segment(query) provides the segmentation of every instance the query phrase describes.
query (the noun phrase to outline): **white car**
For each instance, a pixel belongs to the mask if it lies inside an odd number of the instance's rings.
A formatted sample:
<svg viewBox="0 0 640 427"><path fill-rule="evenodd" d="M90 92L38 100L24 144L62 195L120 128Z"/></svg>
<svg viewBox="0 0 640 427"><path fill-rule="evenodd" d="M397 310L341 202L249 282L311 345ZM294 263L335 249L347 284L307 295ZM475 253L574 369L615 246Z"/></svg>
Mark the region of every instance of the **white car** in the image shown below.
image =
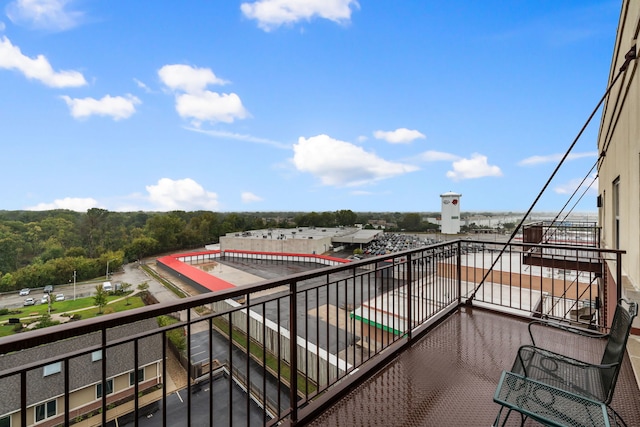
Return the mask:
<svg viewBox="0 0 640 427"><path fill-rule="evenodd" d="M23 288L25 289L21 289L19 293L20 296L26 296L30 294L30 289L28 288Z"/></svg>
<svg viewBox="0 0 640 427"><path fill-rule="evenodd" d="M30 306L35 305L35 301L34 298L26 298L24 302L24 306Z"/></svg>
<svg viewBox="0 0 640 427"><path fill-rule="evenodd" d="M64 301L65 299L65 298L64 294L57 294L55 297L55 301Z"/></svg>
<svg viewBox="0 0 640 427"><path fill-rule="evenodd" d="M49 296L50 295L46 294L42 296L41 301L42 304L48 304L49 302Z"/></svg>

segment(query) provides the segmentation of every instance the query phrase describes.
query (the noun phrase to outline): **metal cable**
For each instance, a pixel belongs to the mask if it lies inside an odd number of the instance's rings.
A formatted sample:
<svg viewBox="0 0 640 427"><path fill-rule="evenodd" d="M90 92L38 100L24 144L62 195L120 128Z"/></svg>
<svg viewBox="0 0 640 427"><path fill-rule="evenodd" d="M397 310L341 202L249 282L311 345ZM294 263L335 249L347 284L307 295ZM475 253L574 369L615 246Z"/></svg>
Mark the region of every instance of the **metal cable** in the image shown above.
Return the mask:
<svg viewBox="0 0 640 427"><path fill-rule="evenodd" d="M620 77L626 70L630 62L636 58L636 47L634 44L625 57L625 61L601 98L593 110L564 155L541 190L519 223L511 234L508 240L501 249L498 255L493 261L491 266L484 275L481 281L476 287L470 297L466 300L466 304L471 305L478 291L494 268L498 261L504 253L509 244L512 242L517 233L524 223L543 194L578 141L602 104L609 94Z"/></svg>

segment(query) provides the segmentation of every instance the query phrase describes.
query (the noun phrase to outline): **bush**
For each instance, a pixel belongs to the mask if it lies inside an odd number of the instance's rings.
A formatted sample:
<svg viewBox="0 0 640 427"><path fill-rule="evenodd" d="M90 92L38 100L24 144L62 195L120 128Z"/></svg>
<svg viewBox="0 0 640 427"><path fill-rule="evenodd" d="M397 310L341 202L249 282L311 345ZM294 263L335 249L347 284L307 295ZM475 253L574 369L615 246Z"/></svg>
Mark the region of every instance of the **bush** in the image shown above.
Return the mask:
<svg viewBox="0 0 640 427"><path fill-rule="evenodd" d="M36 329L44 328L60 324L60 322L58 321L53 321L49 315L43 315L39 320L35 328Z"/></svg>
<svg viewBox="0 0 640 427"><path fill-rule="evenodd" d="M3 308L1 309L0 310L0 315L5 315L9 314L9 309L7 308Z"/></svg>

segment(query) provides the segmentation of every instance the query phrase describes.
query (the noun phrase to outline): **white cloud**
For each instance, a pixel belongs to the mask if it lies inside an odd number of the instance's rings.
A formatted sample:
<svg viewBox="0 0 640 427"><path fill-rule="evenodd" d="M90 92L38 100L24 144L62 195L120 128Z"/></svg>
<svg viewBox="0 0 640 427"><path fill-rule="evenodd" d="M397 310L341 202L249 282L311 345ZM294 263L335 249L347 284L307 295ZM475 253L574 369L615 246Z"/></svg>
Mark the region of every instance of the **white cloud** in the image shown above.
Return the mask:
<svg viewBox="0 0 640 427"><path fill-rule="evenodd" d="M227 84L228 82L215 76L211 69L192 67L188 65L180 64L164 65L158 72L160 79L166 86L172 90L190 93L203 92L209 84L222 85Z"/></svg>
<svg viewBox="0 0 640 427"><path fill-rule="evenodd" d="M247 2L241 4L241 11L248 18L258 20L258 26L265 31L269 31L281 25L293 23L303 20L310 21L312 18L317 17L333 21L339 23L345 23L349 22L351 18L352 8L359 8L359 3L355 0L259 0L251 3Z"/></svg>
<svg viewBox="0 0 640 427"><path fill-rule="evenodd" d="M276 141L264 138L256 137L251 135L245 134L241 134L232 132L213 130L204 130L200 128L194 127L185 127L185 129L195 132L202 133L210 136L216 138L231 139L250 142L254 143L267 145L282 149L291 150L291 145L286 144Z"/></svg>
<svg viewBox="0 0 640 427"><path fill-rule="evenodd" d="M586 190L588 194L596 195L598 191L598 180L596 174L592 174L591 176L584 180L579 178L573 179L566 183L558 185L554 189L555 192L559 194L573 194L578 188L578 193L581 194Z"/></svg>
<svg viewBox="0 0 640 427"><path fill-rule="evenodd" d="M69 10L68 6L74 3L70 0L17 0L8 4L6 8L7 15L12 22L16 24L38 29L53 30L58 31L70 29L80 24L85 13L75 10Z"/></svg>
<svg viewBox="0 0 640 427"><path fill-rule="evenodd" d="M405 128L399 128L393 131L385 131L379 130L374 132L374 137L377 139L381 139L385 140L390 143L395 144L409 143L417 139L424 139L427 137L420 132L416 130L412 130Z"/></svg>
<svg viewBox="0 0 640 427"><path fill-rule="evenodd" d="M419 160L427 162L446 161L455 161L460 159L460 157L456 155L444 152L430 150L422 153L418 156Z"/></svg>
<svg viewBox="0 0 640 427"><path fill-rule="evenodd" d="M559 163L564 155L565 154L557 153L545 156L532 156L524 159L517 163L522 166L530 166L545 163ZM597 158L599 152L595 151L590 152L578 153L571 153L568 155L566 160L574 160L582 158L586 158L590 157Z"/></svg>
<svg viewBox="0 0 640 427"><path fill-rule="evenodd" d="M235 93L221 94L206 90L207 86L211 84L223 85L228 82L217 77L209 68L196 68L182 64L164 65L157 73L165 86L176 93L176 110L182 118L191 119L194 126L198 128L203 121L215 123L220 122L231 123L236 119L243 119L249 117L249 113L245 109L239 96Z"/></svg>
<svg viewBox="0 0 640 427"><path fill-rule="evenodd" d="M98 202L92 198L75 198L67 197L63 199L57 199L50 203L41 203L35 206L26 208L26 210L41 211L59 209L65 209L80 212L84 212L91 208L98 207Z"/></svg>
<svg viewBox="0 0 640 427"><path fill-rule="evenodd" d="M158 181L157 185L149 185L145 187L149 194L149 201L155 205L154 209L163 211L180 210L217 210L219 206L218 197L216 193L206 191L200 184L189 178L174 180L167 178L163 178Z"/></svg>
<svg viewBox="0 0 640 427"><path fill-rule="evenodd" d="M467 179L481 178L483 177L492 176L496 177L502 175L500 168L496 166L492 166L487 163L487 157L479 154L473 154L470 160L464 158L453 162L453 171L448 171L446 175L447 177L456 181Z"/></svg>
<svg viewBox="0 0 640 427"><path fill-rule="evenodd" d="M77 119L89 117L93 115L107 116L112 117L114 120L127 119L136 112L135 105L141 103L140 99L127 93L126 97L118 96L114 97L107 95L100 99L88 98L71 98L67 96L61 96L71 110L71 115Z"/></svg>
<svg viewBox="0 0 640 427"><path fill-rule="evenodd" d="M360 142L364 142L368 140L368 137L364 135L361 135L357 137L357 141Z"/></svg>
<svg viewBox="0 0 640 427"><path fill-rule="evenodd" d="M4 31L6 27L4 23L5 22L0 21L0 31Z"/></svg>
<svg viewBox="0 0 640 427"><path fill-rule="evenodd" d="M152 90L143 82L138 79L134 78L134 81L139 88L144 90L147 93L152 93Z"/></svg>
<svg viewBox="0 0 640 427"><path fill-rule="evenodd" d="M418 170L418 168L412 165L388 161L364 150L360 147L350 143L334 139L326 135L319 135L308 138L300 137L298 143L294 145L294 156L292 160L294 165L298 171L310 173L319 178L324 185L335 186L358 186L371 183Z"/></svg>
<svg viewBox="0 0 640 427"><path fill-rule="evenodd" d="M0 41L0 68L17 70L23 74L27 78L39 81L47 86L57 88L85 86L87 82L82 74L76 71L54 71L47 59L43 55L39 55L34 59L23 55L19 47L12 45L11 41L4 35Z"/></svg>
<svg viewBox="0 0 640 427"><path fill-rule="evenodd" d="M186 119L195 119L194 125L198 126L200 121L232 123L236 119L243 119L248 117L248 113L245 109L238 95L234 93L228 94L220 94L208 91L193 94L187 93L176 96L176 110L180 116Z"/></svg>
<svg viewBox="0 0 640 427"><path fill-rule="evenodd" d="M242 202L246 204L250 203L263 201L263 198L256 195L250 192L242 192L241 197Z"/></svg>

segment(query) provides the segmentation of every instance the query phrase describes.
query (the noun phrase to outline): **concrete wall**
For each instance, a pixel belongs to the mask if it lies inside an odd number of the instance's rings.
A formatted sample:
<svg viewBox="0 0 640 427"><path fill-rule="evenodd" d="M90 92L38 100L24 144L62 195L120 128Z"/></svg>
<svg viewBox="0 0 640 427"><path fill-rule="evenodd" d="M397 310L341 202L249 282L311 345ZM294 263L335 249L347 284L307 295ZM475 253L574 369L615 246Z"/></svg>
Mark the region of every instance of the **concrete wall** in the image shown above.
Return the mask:
<svg viewBox="0 0 640 427"><path fill-rule="evenodd" d="M246 251L273 252L305 253L310 254L321 254L329 251L330 246L332 246L332 236L307 238L293 237L289 236L283 239L279 239L274 237L264 238L255 237L229 236L220 236L220 248L224 251L232 249Z"/></svg>

